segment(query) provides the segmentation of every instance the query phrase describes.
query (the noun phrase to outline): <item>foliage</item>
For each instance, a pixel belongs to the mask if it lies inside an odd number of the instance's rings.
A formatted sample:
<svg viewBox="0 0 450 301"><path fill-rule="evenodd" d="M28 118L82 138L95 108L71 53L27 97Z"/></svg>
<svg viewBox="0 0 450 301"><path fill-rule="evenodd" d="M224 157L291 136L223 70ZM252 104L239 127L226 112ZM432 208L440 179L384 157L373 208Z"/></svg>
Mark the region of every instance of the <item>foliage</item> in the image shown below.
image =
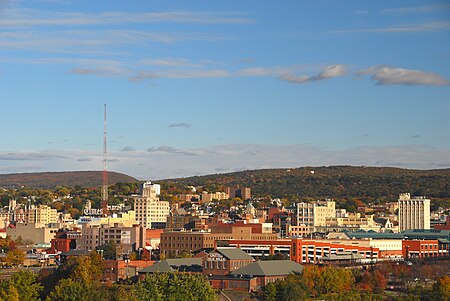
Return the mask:
<svg viewBox="0 0 450 301"><path fill-rule="evenodd" d="M36 275L29 271L20 271L10 276L12 277L8 280L0 283L0 300L7 300L30 301L35 301L39 300L39 295L42 287L37 281Z"/></svg>
<svg viewBox="0 0 450 301"><path fill-rule="evenodd" d="M291 201L297 201L303 198L333 198L344 201L349 201L343 207L355 209L360 201L367 202L376 201L380 202L397 200L399 192L409 192L415 195L424 195L433 197L433 203L438 202L445 207L450 207L450 184L450 169L432 170L416 170L382 167L329 166L331 167L306 167L291 169L273 169L253 170L230 173L191 177L159 181L162 185L184 187L189 185L200 186L206 186L214 184L220 187L226 187L238 185L252 188L252 195L259 197L271 196L281 198L287 198ZM312 169L315 173L311 174Z"/></svg>
<svg viewBox="0 0 450 301"><path fill-rule="evenodd" d="M118 245L114 242L108 242L96 248L98 251L102 250L102 255L104 259L116 260L117 256Z"/></svg>
<svg viewBox="0 0 450 301"><path fill-rule="evenodd" d="M25 254L22 250L16 249L12 249L7 252L5 257L3 258L2 259L5 265L8 266L17 266L24 263L25 258Z"/></svg>
<svg viewBox="0 0 450 301"><path fill-rule="evenodd" d="M450 276L446 275L437 281L433 288L433 290L435 294L436 300L439 300L446 301L450 300Z"/></svg>
<svg viewBox="0 0 450 301"><path fill-rule="evenodd" d="M41 298L44 299L48 296L54 298L63 292L63 288L71 289L76 293L81 286L86 291L85 293L91 293L93 294L101 290L101 285L100 281L103 273L103 264L100 255L93 251L89 256L71 257L60 266L53 272L46 270L42 270L39 276L39 278L44 287L43 293L41 294ZM71 281L66 281L67 279L71 279ZM54 294L50 296L52 292ZM65 296L61 296L62 299Z"/></svg>
<svg viewBox="0 0 450 301"><path fill-rule="evenodd" d="M204 275L197 274L177 273L165 273L163 274L156 274L148 275L145 279L136 285L136 295L138 300L153 301L165 300L168 301L193 301L197 300L206 301L218 300L213 289L212 289Z"/></svg>
<svg viewBox="0 0 450 301"><path fill-rule="evenodd" d="M86 187L100 187L102 184L102 171L75 171L73 172L50 172L32 173L8 174L0 175L0 187L22 187L25 183L29 187L45 189L60 187L74 187L78 185ZM136 179L121 173L112 172L108 172L108 177L109 183L117 183L138 182ZM65 191L60 188L61 194L66 194L71 190ZM32 193L28 193L25 196L37 195Z"/></svg>

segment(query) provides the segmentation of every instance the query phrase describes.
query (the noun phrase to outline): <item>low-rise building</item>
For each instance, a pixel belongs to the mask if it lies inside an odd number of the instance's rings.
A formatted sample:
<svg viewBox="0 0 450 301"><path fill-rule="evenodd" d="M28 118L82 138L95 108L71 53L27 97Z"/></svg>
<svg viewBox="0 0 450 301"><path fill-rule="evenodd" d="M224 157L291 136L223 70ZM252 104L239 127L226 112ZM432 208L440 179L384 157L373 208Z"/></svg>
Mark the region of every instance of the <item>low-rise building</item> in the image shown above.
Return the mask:
<svg viewBox="0 0 450 301"><path fill-rule="evenodd" d="M245 266L253 262L253 258L241 249L232 247L218 247L213 251L206 255L203 259L202 265L203 267L203 273L210 275L226 275L233 271Z"/></svg>
<svg viewBox="0 0 450 301"><path fill-rule="evenodd" d="M271 234L271 227L262 226L265 224L221 224L211 227L210 232L188 231L168 231L161 234L161 240L160 249L162 254L166 255L170 253L178 254L181 252L196 252L205 249L215 249L217 240L218 241L234 239L247 240L272 240L276 238L276 234Z"/></svg>
<svg viewBox="0 0 450 301"><path fill-rule="evenodd" d="M17 224L9 226L6 231L7 235L11 237L12 240L16 240L20 237L24 241L30 242L32 244L43 243L47 243L49 244L54 237L59 228L49 227L44 224L38 224L34 223L30 224L24 223L17 223Z"/></svg>

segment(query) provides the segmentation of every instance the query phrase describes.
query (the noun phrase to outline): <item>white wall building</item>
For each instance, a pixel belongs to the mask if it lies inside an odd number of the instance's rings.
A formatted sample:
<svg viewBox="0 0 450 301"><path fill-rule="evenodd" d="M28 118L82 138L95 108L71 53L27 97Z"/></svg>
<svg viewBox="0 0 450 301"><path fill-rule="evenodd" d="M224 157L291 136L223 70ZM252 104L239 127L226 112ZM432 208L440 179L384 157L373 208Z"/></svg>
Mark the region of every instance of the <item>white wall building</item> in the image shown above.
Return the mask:
<svg viewBox="0 0 450 301"><path fill-rule="evenodd" d="M151 182L147 182L143 184L142 192L140 196L133 196L134 202L134 210L136 214L136 219L142 227L150 229L151 228L165 228L167 220L170 210L169 202L159 200L160 189L160 185L156 184L152 184Z"/></svg>
<svg viewBox="0 0 450 301"><path fill-rule="evenodd" d="M408 229L430 229L430 200L422 196L415 197L411 197L409 193L400 194L398 202L399 206L399 220L398 218L400 232Z"/></svg>

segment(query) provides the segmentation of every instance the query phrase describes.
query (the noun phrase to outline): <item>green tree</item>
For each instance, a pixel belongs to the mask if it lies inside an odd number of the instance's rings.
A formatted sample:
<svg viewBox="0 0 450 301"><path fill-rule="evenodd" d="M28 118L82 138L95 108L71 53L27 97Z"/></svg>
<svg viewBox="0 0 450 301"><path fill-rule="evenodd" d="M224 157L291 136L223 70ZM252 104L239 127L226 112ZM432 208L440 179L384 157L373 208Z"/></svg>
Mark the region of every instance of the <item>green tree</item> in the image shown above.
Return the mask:
<svg viewBox="0 0 450 301"><path fill-rule="evenodd" d="M6 265L11 266L17 266L24 263L25 257L25 253L22 251L18 249L13 249L9 251L8 251L5 258L3 259Z"/></svg>
<svg viewBox="0 0 450 301"><path fill-rule="evenodd" d="M69 301L92 300L101 300L101 299L97 291L88 288L86 283L68 278L70 279L65 279L61 280L55 288L46 299L48 301Z"/></svg>
<svg viewBox="0 0 450 301"><path fill-rule="evenodd" d="M155 301L163 300L168 301L193 301L197 300L206 301L212 301L217 300L217 296L204 275L197 274L177 273L169 273L159 274L155 274L149 275L142 281L136 285L136 295L138 300Z"/></svg>
<svg viewBox="0 0 450 301"><path fill-rule="evenodd" d="M433 288L436 295L436 300L439 300L446 301L450 300L450 277L446 275L437 281Z"/></svg>
<svg viewBox="0 0 450 301"><path fill-rule="evenodd" d="M116 260L117 256L118 245L114 242L109 242L97 247L97 250L102 250L104 260L105 259L107 259Z"/></svg>
<svg viewBox="0 0 450 301"><path fill-rule="evenodd" d="M262 292L262 293L264 300L269 301L277 301L277 286L276 284L271 282L272 283L270 283L263 287Z"/></svg>
<svg viewBox="0 0 450 301"><path fill-rule="evenodd" d="M12 275L10 279L4 282L0 282L0 300L4 299L5 300L32 301L40 300L39 295L42 287L37 281L36 275L31 272L27 270L28 271L20 271Z"/></svg>

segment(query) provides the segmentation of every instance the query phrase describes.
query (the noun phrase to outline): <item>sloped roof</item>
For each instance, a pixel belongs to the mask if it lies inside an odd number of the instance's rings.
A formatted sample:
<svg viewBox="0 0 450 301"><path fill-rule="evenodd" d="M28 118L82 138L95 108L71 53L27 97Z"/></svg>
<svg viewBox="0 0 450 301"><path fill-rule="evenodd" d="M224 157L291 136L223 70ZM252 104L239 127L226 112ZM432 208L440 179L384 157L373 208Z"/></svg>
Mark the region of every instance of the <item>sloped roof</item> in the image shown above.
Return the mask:
<svg viewBox="0 0 450 301"><path fill-rule="evenodd" d="M215 250L220 253L225 257L230 260L252 260L252 257L241 249L240 248L228 247L219 247Z"/></svg>
<svg viewBox="0 0 450 301"><path fill-rule="evenodd" d="M300 273L304 270L302 265L290 260L270 260L268 261L258 261L231 272L232 275L255 276L278 276L287 275L293 273Z"/></svg>
<svg viewBox="0 0 450 301"><path fill-rule="evenodd" d="M179 259L167 259L156 263L151 266L141 269L138 273L146 273L167 272L172 272L180 270L185 270L195 266L202 267L202 258L181 258Z"/></svg>

